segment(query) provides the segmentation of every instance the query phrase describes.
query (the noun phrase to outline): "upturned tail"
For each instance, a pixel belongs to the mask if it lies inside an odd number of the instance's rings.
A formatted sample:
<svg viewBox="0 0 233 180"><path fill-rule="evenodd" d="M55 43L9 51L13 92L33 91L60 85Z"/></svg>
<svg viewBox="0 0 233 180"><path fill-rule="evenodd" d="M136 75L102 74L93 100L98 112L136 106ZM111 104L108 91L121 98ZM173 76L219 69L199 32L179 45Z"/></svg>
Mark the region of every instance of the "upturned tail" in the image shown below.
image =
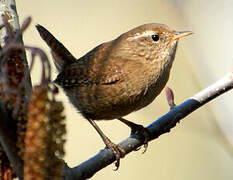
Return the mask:
<svg viewBox="0 0 233 180"><path fill-rule="evenodd" d="M76 60L76 58L66 49L64 45L55 38L47 29L42 26L38 24L37 23L36 27L41 37L47 44L50 48L54 59L54 63L58 71L61 72L64 67L69 64L74 63Z"/></svg>

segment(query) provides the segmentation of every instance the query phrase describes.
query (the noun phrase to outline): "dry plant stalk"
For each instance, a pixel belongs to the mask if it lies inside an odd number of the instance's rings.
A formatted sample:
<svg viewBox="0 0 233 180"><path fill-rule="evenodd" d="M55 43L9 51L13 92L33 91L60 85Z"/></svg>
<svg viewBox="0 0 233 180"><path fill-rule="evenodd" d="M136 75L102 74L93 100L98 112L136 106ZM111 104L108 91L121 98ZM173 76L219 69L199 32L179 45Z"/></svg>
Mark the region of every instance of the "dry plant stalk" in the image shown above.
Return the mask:
<svg viewBox="0 0 233 180"><path fill-rule="evenodd" d="M12 27L8 22L5 16L3 16L3 20L6 33L4 46L1 49L1 54L0 58L1 68L0 91L1 90L0 94L0 98L3 102L10 113L15 122L11 122L16 126L17 136L18 134L17 141L17 146L19 149L19 154L22 159L24 151L25 146L24 145L24 141L26 129L26 124L27 122L26 117L27 111L26 94L26 90L23 81L25 77L25 72L26 72L25 68L24 60L23 56L24 50L23 48L12 48L8 49L11 45L16 43L16 42L19 37L19 33L15 32ZM27 24L30 24L30 19L27 19Z"/></svg>
<svg viewBox="0 0 233 180"><path fill-rule="evenodd" d="M66 118L62 114L64 108L62 102L56 100L55 96L58 92L58 89L54 85L49 85L50 81L50 65L47 56L41 49L24 46L29 49L32 55L32 62L30 68L31 70L35 60L35 56L38 55L41 61L42 65L41 83L37 86L35 86L32 92L28 107L28 118L26 135L25 140L26 149L24 157L24 178L28 180L41 180L45 179L56 180L62 180L61 170L63 163L64 150L65 136L66 132L64 119Z"/></svg>
<svg viewBox="0 0 233 180"><path fill-rule="evenodd" d="M30 180L45 179L55 180L62 179L61 170L63 164L64 148L65 138L64 136L66 132L65 128L64 117L62 113L64 109L62 102L56 101L55 96L58 92L55 86L49 85L50 81L50 67L48 59L45 53L41 49L18 44L17 40L20 33L27 28L30 22L30 18L26 19L23 24L20 32L14 32L14 31L5 16L3 19L4 24L0 26L0 31L5 27L6 35L4 44L0 49L0 101L2 101L13 120L10 122L8 127L15 132L15 137L5 137L14 139L19 150L18 152L20 156L24 161L24 179ZM32 61L31 69L37 55L38 55L42 63L42 68L41 81L40 85L35 86L30 98L26 97L27 90L25 84L28 79L26 79L25 68L27 68L24 63L23 54L25 47L31 53ZM0 180L10 180L15 177L9 161L4 151L0 148Z"/></svg>
<svg viewBox="0 0 233 180"><path fill-rule="evenodd" d="M13 121L8 123L12 130L16 132L17 136L15 139L19 149L18 153L22 159L24 151L25 148L24 141L26 129L26 112L27 104L25 100L26 96L26 90L23 81L25 77L25 67L23 55L24 51L22 48L14 48L8 49L11 44L15 43L19 37L19 33L15 32L12 26L8 22L7 17L3 16L3 25L1 25L1 31L5 31L4 44L0 49L0 62L1 66L0 73L0 100L4 103L6 108L13 120ZM0 173L0 178L4 180L4 174L8 174L6 179L11 179L9 174L13 174L13 170L9 173L4 170L4 166ZM5 159L4 156L5 152L1 152L2 156L0 157L1 165L10 164L6 157ZM6 166L7 169L11 168L11 166ZM29 25L30 21L29 19L28 23Z"/></svg>

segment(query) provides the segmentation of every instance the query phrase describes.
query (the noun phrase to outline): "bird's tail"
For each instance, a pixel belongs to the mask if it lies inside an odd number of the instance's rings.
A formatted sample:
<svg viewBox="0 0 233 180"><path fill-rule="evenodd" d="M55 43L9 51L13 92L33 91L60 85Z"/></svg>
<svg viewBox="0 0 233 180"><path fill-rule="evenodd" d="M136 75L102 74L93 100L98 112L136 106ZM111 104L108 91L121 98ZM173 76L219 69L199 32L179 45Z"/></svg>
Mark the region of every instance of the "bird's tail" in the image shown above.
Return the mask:
<svg viewBox="0 0 233 180"><path fill-rule="evenodd" d="M76 60L76 58L66 49L64 45L55 38L47 29L42 26L38 24L37 23L36 27L41 37L47 44L50 48L54 59L54 63L58 71L61 72L63 68L67 65L75 62Z"/></svg>

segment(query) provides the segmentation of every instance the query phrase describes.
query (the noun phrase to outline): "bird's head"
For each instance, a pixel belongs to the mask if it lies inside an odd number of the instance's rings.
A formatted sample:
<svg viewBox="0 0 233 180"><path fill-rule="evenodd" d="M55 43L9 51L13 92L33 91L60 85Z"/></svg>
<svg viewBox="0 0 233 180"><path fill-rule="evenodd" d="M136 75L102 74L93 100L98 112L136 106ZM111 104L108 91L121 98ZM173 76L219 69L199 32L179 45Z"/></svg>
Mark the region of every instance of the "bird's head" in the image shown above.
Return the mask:
<svg viewBox="0 0 233 180"><path fill-rule="evenodd" d="M171 54L175 53L176 46L179 39L189 35L193 33L190 31L184 31L178 32L174 30L163 24L152 23L150 24L145 24L135 28L123 34L116 39L115 48L116 49L115 54L117 56L123 56L128 59L136 60L139 59L143 59L151 61L158 60L158 61L162 60L166 60Z"/></svg>

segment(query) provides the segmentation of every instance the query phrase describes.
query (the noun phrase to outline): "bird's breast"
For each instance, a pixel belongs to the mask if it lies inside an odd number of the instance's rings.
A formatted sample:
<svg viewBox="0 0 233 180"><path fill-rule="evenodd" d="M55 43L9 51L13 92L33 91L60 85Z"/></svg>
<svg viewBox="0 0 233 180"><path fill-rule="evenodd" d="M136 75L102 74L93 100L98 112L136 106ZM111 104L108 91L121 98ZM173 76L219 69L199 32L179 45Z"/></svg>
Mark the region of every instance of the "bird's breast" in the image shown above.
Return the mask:
<svg viewBox="0 0 233 180"><path fill-rule="evenodd" d="M94 83L86 86L82 86L70 87L65 90L73 105L82 113L84 117L93 119L94 120L105 120L116 119L125 116L134 111L136 111L150 104L160 93L166 84L169 78L170 71L174 57L174 53L173 52L167 61L162 61L155 63L135 63L132 61L125 63L120 70L125 75L121 76L116 75L118 77L117 81L103 81L106 82L102 84Z"/></svg>

